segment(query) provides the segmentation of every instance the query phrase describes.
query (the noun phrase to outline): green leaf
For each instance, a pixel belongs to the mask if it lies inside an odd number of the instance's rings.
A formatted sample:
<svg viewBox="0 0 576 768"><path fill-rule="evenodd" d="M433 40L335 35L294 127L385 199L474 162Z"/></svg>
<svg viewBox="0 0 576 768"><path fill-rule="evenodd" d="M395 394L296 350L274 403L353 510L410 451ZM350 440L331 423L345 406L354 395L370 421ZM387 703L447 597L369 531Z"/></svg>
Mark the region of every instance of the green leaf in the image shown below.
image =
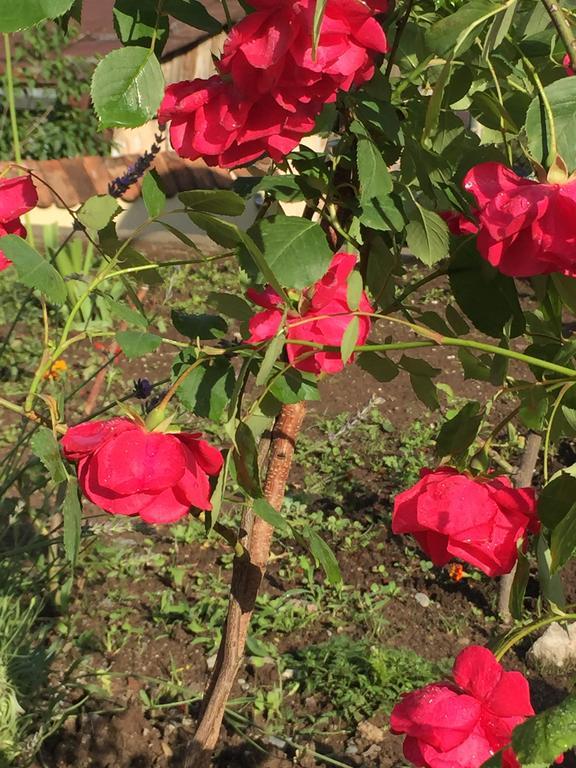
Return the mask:
<svg viewBox="0 0 576 768"><path fill-rule="evenodd" d="M354 312L358 310L362 296L363 290L364 288L361 274L357 270L353 270L348 277L347 286L347 303L350 310Z"/></svg>
<svg viewBox="0 0 576 768"><path fill-rule="evenodd" d="M210 500L212 507L211 511L207 509L205 518L207 530L212 530L221 510L225 491L229 473L231 457L231 452L228 450L224 451L225 456L223 467L219 474Z"/></svg>
<svg viewBox="0 0 576 768"><path fill-rule="evenodd" d="M541 491L538 497L538 517L546 528L554 529L568 513L572 506L576 497L576 477L566 471L561 471L554 475Z"/></svg>
<svg viewBox="0 0 576 768"><path fill-rule="evenodd" d="M227 332L228 328L227 324L223 318L217 315L201 314L191 314L178 310L172 310L171 315L171 319L174 326L179 333L193 340L199 339L204 340L219 339Z"/></svg>
<svg viewBox="0 0 576 768"><path fill-rule="evenodd" d="M258 498L254 500L253 507L253 512L270 525L280 531L287 532L290 530L288 525L280 513L276 511L268 501L264 498Z"/></svg>
<svg viewBox="0 0 576 768"><path fill-rule="evenodd" d="M90 198L81 206L76 215L80 222L87 228L93 230L99 230L104 229L121 209L117 200L109 195L97 195Z"/></svg>
<svg viewBox="0 0 576 768"><path fill-rule="evenodd" d="M284 347L286 339L284 335L280 334L273 338L268 345L258 372L256 379L256 386L263 386L267 381L270 374Z"/></svg>
<svg viewBox="0 0 576 768"><path fill-rule="evenodd" d="M327 0L315 0L313 23L313 57L315 58L317 48L321 31Z"/></svg>
<svg viewBox="0 0 576 768"><path fill-rule="evenodd" d="M166 222L159 219L156 223L163 227L177 238L188 247L194 250L199 253L203 253L202 252L197 243L192 240L183 232L177 228Z"/></svg>
<svg viewBox="0 0 576 768"><path fill-rule="evenodd" d="M545 536L541 534L538 538L536 549L538 568L540 590L542 595L546 600L560 608L564 607L565 603L564 591L561 579L559 573L552 573L551 567L552 557Z"/></svg>
<svg viewBox="0 0 576 768"><path fill-rule="evenodd" d="M276 378L270 388L270 393L280 402L286 404L293 404L305 400L314 401L320 399L318 388L314 375L302 373L293 368L288 368L282 375Z"/></svg>
<svg viewBox="0 0 576 768"><path fill-rule="evenodd" d="M234 370L229 360L222 357L216 357L199 366L190 372L182 381L177 390L177 396L184 406L192 411L196 415L219 423L232 396L235 380ZM174 375L179 377L195 360L195 353L185 350L178 357L174 365Z"/></svg>
<svg viewBox="0 0 576 768"><path fill-rule="evenodd" d="M358 178L360 186L360 205L363 209L378 206L391 192L393 188L393 183L391 175L379 149L374 144L372 140L366 133L358 134L357 155Z"/></svg>
<svg viewBox="0 0 576 768"><path fill-rule="evenodd" d="M464 379L475 379L481 381L490 381L491 376L490 361L489 356L475 356L468 350L461 347L458 351L458 357L462 365L464 375Z"/></svg>
<svg viewBox="0 0 576 768"><path fill-rule="evenodd" d="M354 349L358 341L358 337L360 328L358 316L354 316L348 324L342 336L340 350L342 361L345 366L354 353Z"/></svg>
<svg viewBox="0 0 576 768"><path fill-rule="evenodd" d="M419 376L411 374L410 377L410 381L414 392L420 401L430 409L435 410L439 408L439 404L437 392L437 388L429 377L425 376Z"/></svg>
<svg viewBox="0 0 576 768"><path fill-rule="evenodd" d="M136 325L143 328L148 328L148 320L139 312L129 307L122 302L113 299L109 297L104 297L109 311L112 316L118 318L131 325Z"/></svg>
<svg viewBox="0 0 576 768"><path fill-rule="evenodd" d="M451 258L449 270L450 285L454 296L460 308L478 330L494 337L501 337L504 327L511 322L510 337L519 336L524 331L525 321L519 302L514 280L501 274L483 259L472 244L469 248L462 248Z"/></svg>
<svg viewBox="0 0 576 768"><path fill-rule="evenodd" d="M243 234L235 224L218 218L210 214L188 210L187 214L191 221L208 235L209 238L219 245L225 248L233 248L244 242Z"/></svg>
<svg viewBox="0 0 576 768"><path fill-rule="evenodd" d="M576 695L571 695L558 705L528 719L523 723L515 727L512 734L512 746L519 761L524 766L537 763L551 765L555 759L576 745Z"/></svg>
<svg viewBox="0 0 576 768"><path fill-rule="evenodd" d="M518 558L515 571L510 595L509 608L512 617L520 621L523 616L524 600L530 572L530 564L528 559L522 550L522 546L518 546Z"/></svg>
<svg viewBox="0 0 576 768"><path fill-rule="evenodd" d="M449 245L449 231L446 223L435 213L426 209L415 202L409 211L409 220L406 230L407 244L412 253L425 264L430 266L448 255Z"/></svg>
<svg viewBox="0 0 576 768"><path fill-rule="evenodd" d="M399 268L399 257L392 252L380 235L376 235L371 239L366 278L366 284L372 295L375 304L383 308L387 308L394 302L395 290L394 272Z"/></svg>
<svg viewBox="0 0 576 768"><path fill-rule="evenodd" d="M401 367L412 375L421 376L432 378L438 375L442 372L441 369L434 367L426 361L420 358L411 358L403 354L399 362Z"/></svg>
<svg viewBox="0 0 576 768"><path fill-rule="evenodd" d="M569 172L576 169L576 143L574 139L576 132L576 77L562 77L544 88L547 97L553 114L555 127L558 154L562 157L568 167ZM539 97L535 97L529 106L526 116L525 129L528 140L528 146L531 154L539 163L546 164L550 146L550 129L544 114Z"/></svg>
<svg viewBox="0 0 576 768"><path fill-rule="evenodd" d="M109 127L136 127L143 124L155 116L162 99L164 91L164 79L160 65L154 53L148 49L135 46L131 46L110 52L99 62L92 79L91 93L95 110L104 128Z"/></svg>
<svg viewBox="0 0 576 768"><path fill-rule="evenodd" d="M439 457L451 456L458 457L465 453L477 436L484 415L480 410L480 404L474 400L467 403L450 419L443 424L438 436L436 446L436 452Z"/></svg>
<svg viewBox="0 0 576 768"><path fill-rule="evenodd" d="M510 29L517 7L517 2L515 1L502 13L494 18L486 35L483 48L483 58L487 59L494 50L499 47L506 37Z"/></svg>
<svg viewBox="0 0 576 768"><path fill-rule="evenodd" d="M144 331L129 330L125 331L121 331L116 334L116 340L124 353L128 359L133 359L141 357L154 351L159 347L162 342L162 338L154 334Z"/></svg>
<svg viewBox="0 0 576 768"><path fill-rule="evenodd" d="M12 32L33 26L44 20L57 18L67 12L72 6L75 0L20 0L4 0L0 14L0 32Z"/></svg>
<svg viewBox="0 0 576 768"><path fill-rule="evenodd" d="M122 269L137 267L146 267L150 266L152 268L140 270L130 274L125 277L131 277L138 282L150 285L157 285L162 283L163 279L156 266L152 267L154 263L141 253L130 246L124 247L119 258L119 263Z"/></svg>
<svg viewBox="0 0 576 768"><path fill-rule="evenodd" d="M445 91L450 80L452 72L452 57L450 56L445 63L435 84L433 92L428 102L428 106L426 112L424 128L422 135L422 140L425 145L429 147L429 139L436 132Z"/></svg>
<svg viewBox="0 0 576 768"><path fill-rule="evenodd" d="M459 336L468 334L470 328L466 322L454 307L450 304L448 304L445 310L446 319L454 331L455 335Z"/></svg>
<svg viewBox="0 0 576 768"><path fill-rule="evenodd" d="M333 552L329 546L312 528L305 526L301 532L302 536L308 545L310 552L319 566L323 569L329 583L334 584L338 584L342 583L342 578L338 562Z"/></svg>
<svg viewBox="0 0 576 768"><path fill-rule="evenodd" d="M63 482L68 476L63 462L61 457L58 443L51 429L42 426L34 433L30 444L32 452L37 456L48 471L51 477L52 481L56 484Z"/></svg>
<svg viewBox="0 0 576 768"><path fill-rule="evenodd" d="M551 556L550 571L553 574L564 566L570 558L576 548L576 500L574 502L562 519L555 527L552 533L550 543L550 550Z"/></svg>
<svg viewBox="0 0 576 768"><path fill-rule="evenodd" d="M253 498L257 498L262 497L262 492L260 484L258 458L258 447L254 436L248 425L244 422L240 422L235 433L235 439L236 447L233 453L234 462L236 467L237 477L238 481L244 490Z"/></svg>
<svg viewBox="0 0 576 768"><path fill-rule="evenodd" d="M399 370L396 364L384 355L368 351L370 352L363 352L359 354L356 361L358 366L364 370L380 382L388 382L393 380L398 374Z"/></svg>
<svg viewBox="0 0 576 768"><path fill-rule="evenodd" d="M573 314L576 314L576 281L573 277L569 277L558 273L550 275L550 277L564 305L570 309Z"/></svg>
<svg viewBox="0 0 576 768"><path fill-rule="evenodd" d="M188 25L212 34L217 34L222 31L222 24L208 13L202 3L195 0L164 0L163 7L164 12L168 13L176 19Z"/></svg>
<svg viewBox="0 0 576 768"><path fill-rule="evenodd" d="M142 186L142 195L145 206L150 218L155 218L161 215L165 207L166 201L166 194L162 188L160 178L155 170L150 170L145 174Z"/></svg>
<svg viewBox="0 0 576 768"><path fill-rule="evenodd" d="M526 390L520 390L518 393L521 403L519 417L525 426L530 429L537 431L543 428L549 408L549 397L544 387L540 386L535 386Z"/></svg>
<svg viewBox="0 0 576 768"><path fill-rule="evenodd" d="M66 286L62 277L56 269L24 240L16 235L8 235L0 238L0 247L5 256L13 261L18 274L19 281L28 287L38 289L52 302L56 304L61 304L65 302L67 295Z"/></svg>
<svg viewBox="0 0 576 768"><path fill-rule="evenodd" d="M154 51L156 55L160 56L169 36L169 21L167 16L158 13L158 0L140 0L136 3L132 0L115 0L114 9L114 27L117 35L124 45L133 45L150 48L154 39Z"/></svg>
<svg viewBox="0 0 576 768"><path fill-rule="evenodd" d="M78 484L77 479L73 477L69 477L67 484L65 497L62 508L63 524L63 534L64 548L68 559L74 566L79 551L81 534L81 517L82 511L79 497Z"/></svg>
<svg viewBox="0 0 576 768"><path fill-rule="evenodd" d="M215 309L223 315L242 321L248 320L253 316L253 311L252 307L248 301L242 297L233 294L222 292L209 292L207 299L207 304Z"/></svg>
<svg viewBox="0 0 576 768"><path fill-rule="evenodd" d="M193 190L180 193L178 197L187 210L206 213L211 213L232 216L240 216L244 211L245 207L245 203L241 196L232 191L220 190Z"/></svg>
<svg viewBox="0 0 576 768"><path fill-rule="evenodd" d="M470 47L486 21L493 16L506 10L507 5L502 4L498 6L489 0L468 0L455 11L433 24L425 34L426 43L430 51L442 55L452 53L454 56Z"/></svg>
<svg viewBox="0 0 576 768"><path fill-rule="evenodd" d="M327 242L325 234L318 224L299 217L273 216L262 221L250 228L249 234L264 257L266 263L278 282L284 287L300 289L310 285L324 275L332 258L332 251Z"/></svg>

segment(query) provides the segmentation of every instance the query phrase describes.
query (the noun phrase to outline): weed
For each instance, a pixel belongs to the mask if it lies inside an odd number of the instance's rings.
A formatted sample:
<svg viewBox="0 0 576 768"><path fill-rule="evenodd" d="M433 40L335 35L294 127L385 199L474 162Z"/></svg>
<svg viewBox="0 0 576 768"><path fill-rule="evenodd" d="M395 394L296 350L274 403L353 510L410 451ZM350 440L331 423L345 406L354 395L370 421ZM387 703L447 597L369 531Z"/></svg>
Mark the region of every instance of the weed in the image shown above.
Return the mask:
<svg viewBox="0 0 576 768"><path fill-rule="evenodd" d="M378 709L388 713L401 694L422 686L442 676L445 671L444 666L431 663L410 650L385 647L374 647L365 641L352 639L344 634L317 645L313 645L283 657L284 663L294 670L295 679L300 682L302 695L315 697L322 700L322 711L330 706L332 715L351 723L372 716Z"/></svg>

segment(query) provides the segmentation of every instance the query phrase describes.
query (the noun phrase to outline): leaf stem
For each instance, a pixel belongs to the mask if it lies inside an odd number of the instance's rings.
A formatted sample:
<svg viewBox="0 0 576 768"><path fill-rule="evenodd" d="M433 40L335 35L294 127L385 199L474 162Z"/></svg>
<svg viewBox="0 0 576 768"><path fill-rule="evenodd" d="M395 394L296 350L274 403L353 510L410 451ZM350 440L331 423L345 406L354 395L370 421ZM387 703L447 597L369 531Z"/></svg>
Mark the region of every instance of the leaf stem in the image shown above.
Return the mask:
<svg viewBox="0 0 576 768"><path fill-rule="evenodd" d="M552 623L572 620L576 620L576 614L559 612L547 616L511 631L497 642L492 649L497 660L500 661L507 652L516 644L530 634Z"/></svg>

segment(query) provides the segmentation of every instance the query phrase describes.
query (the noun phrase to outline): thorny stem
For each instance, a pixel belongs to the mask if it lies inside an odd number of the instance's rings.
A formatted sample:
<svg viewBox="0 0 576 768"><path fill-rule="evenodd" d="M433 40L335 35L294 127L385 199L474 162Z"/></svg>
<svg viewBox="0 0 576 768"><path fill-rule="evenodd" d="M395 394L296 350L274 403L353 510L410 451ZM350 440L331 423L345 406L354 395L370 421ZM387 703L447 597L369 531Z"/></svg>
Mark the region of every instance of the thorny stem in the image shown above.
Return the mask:
<svg viewBox="0 0 576 768"><path fill-rule="evenodd" d="M541 0L546 9L563 43L570 58L571 66L576 71L576 38L571 26L562 9L554 0Z"/></svg>
<svg viewBox="0 0 576 768"><path fill-rule="evenodd" d="M243 527L247 532L244 540L245 556L235 558L234 562L229 607L225 628L214 670L203 701L203 710L195 737L185 763L185 768L207 768L210 764L211 754L216 745L226 705L242 659L251 616L269 558L273 527L248 509L243 516ZM305 404L301 402L293 405L284 405L275 423L270 443L267 468L263 491L264 497L277 512L281 508L296 441L304 416Z"/></svg>

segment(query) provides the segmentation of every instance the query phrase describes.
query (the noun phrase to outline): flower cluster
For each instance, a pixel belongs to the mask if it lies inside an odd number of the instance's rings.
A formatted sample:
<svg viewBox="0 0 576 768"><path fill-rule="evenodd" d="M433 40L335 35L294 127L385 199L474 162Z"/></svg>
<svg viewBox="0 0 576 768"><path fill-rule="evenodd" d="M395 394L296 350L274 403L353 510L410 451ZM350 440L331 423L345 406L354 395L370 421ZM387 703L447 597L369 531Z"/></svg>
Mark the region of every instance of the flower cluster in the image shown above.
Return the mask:
<svg viewBox="0 0 576 768"><path fill-rule="evenodd" d="M273 338L279 331L284 321L287 341L286 349L289 362L297 369L318 374L322 372L333 373L341 371L344 365L339 348L347 328L354 317L348 302L348 279L356 264L357 257L349 253L339 253L334 256L326 274L312 286L303 291L299 303L299 312L284 307L282 298L270 287L260 292L250 288L246 294L255 303L266 309L253 315L249 323L250 336L249 343L259 343ZM357 344L364 344L370 331L370 318L365 315L356 315L358 322ZM358 312L370 314L374 311L366 295L362 292L358 308ZM308 341L339 349L333 350L317 350L313 347L297 343L297 341Z"/></svg>
<svg viewBox="0 0 576 768"><path fill-rule="evenodd" d="M200 433L172 433L148 432L144 427L127 418L113 418L106 421L94 421L71 427L62 439L61 444L65 457L77 464L79 484L85 496L103 510L120 515L139 515L145 522L161 524L174 522L189 512L191 507L206 510L211 509L209 476L219 475L224 459L219 451L200 438Z"/></svg>
<svg viewBox="0 0 576 768"><path fill-rule="evenodd" d="M534 713L530 700L528 682L520 672L506 672L489 649L478 646L469 646L461 652L454 663L451 681L431 684L404 696L394 708L390 719L392 732L406 734L403 748L406 759L415 765L430 768L477 768L499 750L504 749L502 764L504 768L518 768L518 762L510 746L512 729Z"/></svg>
<svg viewBox="0 0 576 768"><path fill-rule="evenodd" d="M38 201L38 195L30 175L0 180L0 238L5 235L12 234L22 237L26 237L26 230L20 221L20 217L34 208ZM0 271L5 269L12 263L0 249Z"/></svg>
<svg viewBox="0 0 576 768"><path fill-rule="evenodd" d="M372 8L360 0L327 0L316 50L313 49L313 29L316 0L255 0L249 4L256 9L232 28L218 66L219 74L205 80L185 81L168 86L157 117L162 124L171 121L170 136L172 145L181 156L193 159L202 158L210 165L233 167L251 162L265 153L278 162L298 144L303 136L311 131L324 104L335 101L338 90L348 91L352 86L370 80L374 71L373 55L385 52L387 47L385 36L373 13L382 9L382 2Z"/></svg>
<svg viewBox="0 0 576 768"><path fill-rule="evenodd" d="M443 566L455 558L465 561L492 577L511 572L517 558L517 541L529 531L537 530L536 504L534 490L530 488L515 489L507 477L473 478L450 467L442 467L435 470L422 470L420 480L411 488L399 494L395 499L392 523L394 534L412 534L435 565Z"/></svg>

